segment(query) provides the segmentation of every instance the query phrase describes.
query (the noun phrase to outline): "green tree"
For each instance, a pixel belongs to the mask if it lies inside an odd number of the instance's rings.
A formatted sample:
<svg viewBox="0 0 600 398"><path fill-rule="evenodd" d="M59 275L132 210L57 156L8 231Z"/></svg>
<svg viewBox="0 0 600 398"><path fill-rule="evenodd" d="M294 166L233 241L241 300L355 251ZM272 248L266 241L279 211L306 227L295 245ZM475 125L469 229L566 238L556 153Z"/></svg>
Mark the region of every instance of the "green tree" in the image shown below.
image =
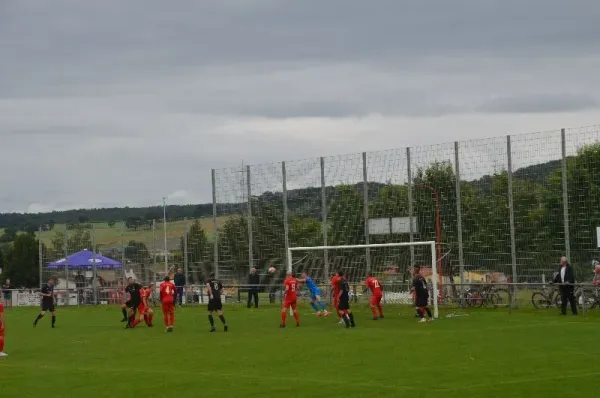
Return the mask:
<svg viewBox="0 0 600 398"><path fill-rule="evenodd" d="M241 215L231 216L219 229L219 261L241 263L248 263L248 226L246 217Z"/></svg>
<svg viewBox="0 0 600 398"><path fill-rule="evenodd" d="M10 278L15 286L34 287L39 286L39 243L35 236L28 234L19 234L13 243L9 245L5 260L5 268L3 271L3 276Z"/></svg>
<svg viewBox="0 0 600 398"><path fill-rule="evenodd" d="M329 224L328 231L328 241L330 245L344 245L365 244L364 211L364 202L362 193L354 186L348 185L341 185L336 188L334 195L330 199L330 205L328 213L328 220Z"/></svg>
<svg viewBox="0 0 600 398"><path fill-rule="evenodd" d="M212 247L200 222L197 219L190 227L187 236L187 247L188 269L192 276L192 277L189 283L197 283L201 282L201 276L206 275L212 270ZM184 237L182 237L180 247L182 253L184 252L185 246Z"/></svg>

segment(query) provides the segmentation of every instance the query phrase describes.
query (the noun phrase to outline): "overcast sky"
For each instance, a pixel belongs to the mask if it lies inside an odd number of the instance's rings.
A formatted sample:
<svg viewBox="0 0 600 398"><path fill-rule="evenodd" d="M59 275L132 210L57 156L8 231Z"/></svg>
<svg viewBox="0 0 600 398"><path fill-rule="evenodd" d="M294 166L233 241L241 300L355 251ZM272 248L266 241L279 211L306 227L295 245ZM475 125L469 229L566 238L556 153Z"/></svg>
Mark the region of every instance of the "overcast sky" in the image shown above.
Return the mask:
<svg viewBox="0 0 600 398"><path fill-rule="evenodd" d="M596 0L432 0L428 1L366 0L127 0L0 0L0 212L15 211L35 212L80 207L157 205L166 194L172 203L196 203L211 201L210 169L251 164L436 144L455 141L600 124L600 2ZM465 144L465 163L475 169L485 169L492 151L482 145L491 141L501 155L505 145L499 140ZM333 180L361 178L355 157L329 157ZM306 163L290 162L299 184L302 175L316 179ZM274 185L277 172L263 168L264 187ZM221 171L221 190L234 189ZM586 140L600 139L597 128L589 129ZM378 179L388 172L374 168L369 174ZM435 147L443 159L448 147ZM520 148L534 144L523 138ZM391 152L389 156L400 156L404 151ZM543 134L536 141L548 142Z"/></svg>

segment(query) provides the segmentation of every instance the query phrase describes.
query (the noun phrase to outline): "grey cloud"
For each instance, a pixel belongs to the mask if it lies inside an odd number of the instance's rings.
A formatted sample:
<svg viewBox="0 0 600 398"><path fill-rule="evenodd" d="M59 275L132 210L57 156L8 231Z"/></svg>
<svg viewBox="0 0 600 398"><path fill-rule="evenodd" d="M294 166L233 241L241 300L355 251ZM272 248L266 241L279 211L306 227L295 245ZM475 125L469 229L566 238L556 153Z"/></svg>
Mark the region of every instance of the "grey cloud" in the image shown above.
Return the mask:
<svg viewBox="0 0 600 398"><path fill-rule="evenodd" d="M596 98L590 95L584 94L559 94L547 93L542 94L500 97L492 100L480 106L478 110L483 112L502 113L544 113L567 112L573 112L593 108L597 108L599 104Z"/></svg>

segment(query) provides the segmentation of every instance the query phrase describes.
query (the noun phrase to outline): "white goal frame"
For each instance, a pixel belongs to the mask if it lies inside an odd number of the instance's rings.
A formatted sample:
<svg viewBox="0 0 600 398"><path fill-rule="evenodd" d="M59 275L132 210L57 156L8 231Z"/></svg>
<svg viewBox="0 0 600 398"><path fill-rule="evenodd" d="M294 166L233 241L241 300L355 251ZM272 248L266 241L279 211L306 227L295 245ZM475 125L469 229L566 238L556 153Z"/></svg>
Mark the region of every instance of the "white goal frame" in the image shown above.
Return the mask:
<svg viewBox="0 0 600 398"><path fill-rule="evenodd" d="M294 251L314 251L329 250L352 249L384 248L389 247L394 247L429 246L431 251L431 262L432 276L431 276L433 296L431 299L433 306L433 317L437 320L439 316L438 305L438 298L439 294L438 287L438 278L437 262L436 241L416 241L414 242L391 243L377 244L340 245L336 246L319 246L297 247L289 247L287 250L287 259L288 271L293 271L293 260L292 256Z"/></svg>

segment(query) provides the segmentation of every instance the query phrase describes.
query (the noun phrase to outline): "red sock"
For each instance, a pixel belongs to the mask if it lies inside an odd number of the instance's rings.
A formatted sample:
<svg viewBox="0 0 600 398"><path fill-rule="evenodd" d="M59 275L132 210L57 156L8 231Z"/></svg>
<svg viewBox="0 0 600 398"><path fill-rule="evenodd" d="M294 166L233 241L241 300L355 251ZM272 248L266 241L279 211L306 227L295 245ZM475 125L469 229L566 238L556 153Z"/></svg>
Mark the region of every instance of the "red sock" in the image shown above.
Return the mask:
<svg viewBox="0 0 600 398"><path fill-rule="evenodd" d="M282 311L281 315L282 319L282 325L285 325L286 323L287 310Z"/></svg>
<svg viewBox="0 0 600 398"><path fill-rule="evenodd" d="M148 315L144 315L144 322L147 324L149 324L148 317Z"/></svg>
<svg viewBox="0 0 600 398"><path fill-rule="evenodd" d="M153 314L151 313L152 314L148 314L147 317L147 323L150 325L152 325L153 319Z"/></svg>
<svg viewBox="0 0 600 398"><path fill-rule="evenodd" d="M1 337L0 335L0 352L3 352L4 346L4 337Z"/></svg>
<svg viewBox="0 0 600 398"><path fill-rule="evenodd" d="M132 322L131 327L134 328L140 323L143 322L137 318Z"/></svg>
<svg viewBox="0 0 600 398"><path fill-rule="evenodd" d="M169 316L171 316L167 313L163 313L163 321L165 325L165 327L169 327L170 325L169 320Z"/></svg>
<svg viewBox="0 0 600 398"><path fill-rule="evenodd" d="M376 307L372 306L370 308L374 317L377 317L377 313L375 308Z"/></svg>
<svg viewBox="0 0 600 398"><path fill-rule="evenodd" d="M295 311L293 313L296 323L297 324L301 323L300 322L299 318L299 314Z"/></svg>
<svg viewBox="0 0 600 398"><path fill-rule="evenodd" d="M377 306L380 316L383 316L383 311L381 305L382 304L377 304Z"/></svg>

